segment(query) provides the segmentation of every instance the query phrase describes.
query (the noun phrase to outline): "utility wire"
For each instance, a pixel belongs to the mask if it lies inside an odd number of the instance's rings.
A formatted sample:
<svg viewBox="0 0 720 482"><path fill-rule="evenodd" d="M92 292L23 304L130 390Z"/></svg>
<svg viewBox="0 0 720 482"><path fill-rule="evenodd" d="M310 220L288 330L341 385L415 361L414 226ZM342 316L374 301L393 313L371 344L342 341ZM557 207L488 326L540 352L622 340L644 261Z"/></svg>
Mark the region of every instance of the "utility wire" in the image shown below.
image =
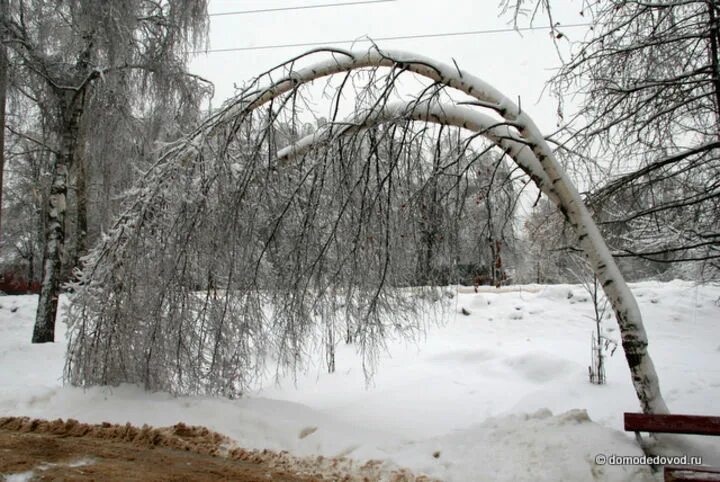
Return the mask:
<svg viewBox="0 0 720 482"><path fill-rule="evenodd" d="M312 9L349 6L369 4L373 4L393 2L397 0L357 0L359 1L354 1L339 3L303 5L292 7L282 7L262 9L247 10L226 12L221 12L208 14L209 17L220 16L226 16L252 14L273 12L297 10Z"/></svg>
<svg viewBox="0 0 720 482"><path fill-rule="evenodd" d="M441 33L378 37L370 38L366 37L358 39L298 43L255 46L213 49L191 52L194 54L263 50L277 49L295 47L310 47L343 44L348 44L372 42L428 38L435 38L480 35L541 30L558 30L569 28L589 27L594 24L588 23L578 23L558 26L533 26L529 27L505 28L481 30Z"/></svg>

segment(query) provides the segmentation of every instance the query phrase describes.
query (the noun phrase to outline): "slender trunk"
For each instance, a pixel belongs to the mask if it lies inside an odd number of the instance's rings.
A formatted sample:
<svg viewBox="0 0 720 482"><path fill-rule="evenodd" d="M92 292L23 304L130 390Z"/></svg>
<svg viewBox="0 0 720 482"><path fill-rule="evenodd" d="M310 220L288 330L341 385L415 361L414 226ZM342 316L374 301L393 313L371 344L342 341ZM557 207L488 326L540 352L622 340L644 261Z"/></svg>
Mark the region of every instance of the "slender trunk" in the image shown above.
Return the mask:
<svg viewBox="0 0 720 482"><path fill-rule="evenodd" d="M73 153L72 166L75 172L75 198L76 216L73 251L69 259L66 275L72 276L74 268L78 267L80 258L86 254L87 248L87 189L86 168L83 148L84 144L82 140L78 122L75 126L74 149ZM94 41L94 31L83 36L86 43L86 47L79 57L76 66L81 78L86 77L89 73ZM85 91L79 93L76 99L80 100L79 110L84 103Z"/></svg>
<svg viewBox="0 0 720 482"><path fill-rule="evenodd" d="M495 268L494 268L496 256L495 247L495 243L491 232L486 239L486 244L489 249L489 257L485 258L485 261L487 266L487 270L488 284L494 287L496 283L495 272ZM492 231L492 227L487 228Z"/></svg>
<svg viewBox="0 0 720 482"><path fill-rule="evenodd" d="M34 343L54 342L54 333L58 300L60 293L60 283L63 253L65 246L65 220L67 197L68 169L73 163L76 154L80 119L82 112L83 93L65 92L66 99L61 142L61 152L55 156L52 168L52 181L46 218L45 247L42 266L42 283L32 341Z"/></svg>
<svg viewBox="0 0 720 482"><path fill-rule="evenodd" d="M60 286L60 279L62 260L62 253L64 246L65 229L64 225L65 219L67 188L67 164L69 160L69 153L65 152L56 157L53 168L53 178L49 200L49 208L47 212L46 244L43 258L42 271L42 283L32 341L34 343L54 342L54 332ZM63 139L63 152L67 140Z"/></svg>
<svg viewBox="0 0 720 482"><path fill-rule="evenodd" d="M4 44L0 42L0 245L2 245L2 200L5 157L4 155L5 149L5 126L7 79L7 68L8 64L6 54L6 50ZM0 0L0 18L3 22L7 14L8 0ZM5 38L4 29L0 22L0 41Z"/></svg>
<svg viewBox="0 0 720 482"><path fill-rule="evenodd" d="M718 58L719 50L718 44L720 35L720 24L718 24L715 4L717 0L708 0L708 9L710 29L709 32L709 38L712 70L713 86L715 95L716 109L716 120L720 121L720 64L719 66L720 59ZM720 122L717 123L720 129Z"/></svg>
<svg viewBox="0 0 720 482"><path fill-rule="evenodd" d="M330 322L327 327L326 353L327 361L327 365L328 373L334 373L336 368L335 359L335 337L334 322Z"/></svg>
<svg viewBox="0 0 720 482"><path fill-rule="evenodd" d="M421 263L420 270L419 283L421 286L425 286L431 283L431 271L434 249L434 234L430 225L431 221L428 220L424 227L422 236L423 244Z"/></svg>
<svg viewBox="0 0 720 482"><path fill-rule="evenodd" d="M76 204L75 235L74 251L68 269L68 274L72 275L73 269L80 266L80 258L86 254L87 250L87 231L88 227L87 212L87 184L85 164L85 160L80 146L78 146L74 162L76 176L75 181Z"/></svg>
<svg viewBox="0 0 720 482"><path fill-rule="evenodd" d="M30 288L29 292L33 292L35 288L33 288L35 276L34 269L34 255L33 248L31 245L30 247L27 259L28 261L28 283Z"/></svg>
<svg viewBox="0 0 720 482"><path fill-rule="evenodd" d="M416 283L420 286L427 286L431 281L431 270L434 248L434 238L432 224L432 217L433 215L429 206L431 203L429 199L423 199L421 206L420 233L420 242L421 246L418 252L418 259L416 271Z"/></svg>
<svg viewBox="0 0 720 482"><path fill-rule="evenodd" d="M438 175L440 168L440 148L438 144L433 160L433 171L431 175L429 195L423 209L423 214L425 218L423 222L423 235L424 247L423 249L420 284L424 286L437 282L434 264L437 252L437 246L438 236L440 232L440 225L438 205Z"/></svg>
<svg viewBox="0 0 720 482"><path fill-rule="evenodd" d="M604 370L603 347L601 329L602 315L600 312L598 304L599 303L598 294L599 288L597 276L593 275L592 293L596 324L597 338L597 356L598 362L597 366L598 380L599 384L605 384Z"/></svg>
<svg viewBox="0 0 720 482"><path fill-rule="evenodd" d="M502 267L501 247L501 243L499 240L495 240L494 247L495 247L494 252L493 266L494 286L499 289L503 282Z"/></svg>
<svg viewBox="0 0 720 482"><path fill-rule="evenodd" d="M496 265L497 253L496 249L498 245L495 239L495 233L493 215L493 205L491 197L495 171L493 171L487 191L484 194L485 205L487 216L487 224L488 236L486 241L490 251L490 258L488 264L488 275L492 286L498 286L497 275L495 265Z"/></svg>

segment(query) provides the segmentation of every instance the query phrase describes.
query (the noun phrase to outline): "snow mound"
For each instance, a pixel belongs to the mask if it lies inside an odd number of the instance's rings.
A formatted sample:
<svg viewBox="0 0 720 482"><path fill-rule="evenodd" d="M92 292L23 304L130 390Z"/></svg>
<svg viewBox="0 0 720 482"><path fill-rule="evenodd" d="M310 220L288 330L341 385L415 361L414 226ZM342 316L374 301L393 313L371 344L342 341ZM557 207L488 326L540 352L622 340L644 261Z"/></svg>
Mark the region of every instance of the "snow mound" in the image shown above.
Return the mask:
<svg viewBox="0 0 720 482"><path fill-rule="evenodd" d="M73 418L85 423L110 423L159 426L198 425L226 435L247 452L267 450L303 458L315 466L319 457L336 464L337 458L351 457L355 469L370 460L369 473L392 474L406 467L418 475L424 472L443 480L593 480L618 482L645 479L648 471L638 468L594 465L594 454L639 455L633 435L623 431L623 413L639 410L622 347L606 360L608 385L594 386L587 381L591 334L596 330L592 302L578 302L588 294L580 285L527 286L458 291L454 312L467 307L470 315L456 314L429 324L424 335L413 341L387 340L387 352L379 353L376 376L368 383L356 345L337 344L336 373L328 373L320 351L305 373L281 375L277 380L272 369L256 390L237 400L202 397L174 397L165 393L149 393L136 386L82 389L62 385L66 325L58 323L56 343L30 344L37 296L0 296L0 416L28 416L34 418ZM682 281L664 283L652 281L632 284L646 324L652 354L670 410L676 413L716 415L720 396L720 348L717 337L720 314L720 285L701 286ZM701 437L693 442L703 447L682 449L686 455L702 455L706 463L717 464L704 453L720 452L720 438ZM604 320L602 329L618 338L616 321Z"/></svg>
<svg viewBox="0 0 720 482"><path fill-rule="evenodd" d="M471 298L471 300L469 304L470 308L477 310L487 309L488 306L491 305L491 301L490 297L487 297L481 294L477 294Z"/></svg>
<svg viewBox="0 0 720 482"><path fill-rule="evenodd" d="M424 473L448 481L487 480L498 481L580 481L584 480L603 481L655 481L649 467L600 465L595 462L596 455L602 454L643 455L638 446L622 434L592 422L585 410L571 410L556 416L546 409L542 409L532 414L496 417L463 431L434 439L414 447L405 454L395 457L397 461L413 466ZM576 462L568 465L568 459ZM600 446L604 452L597 451Z"/></svg>

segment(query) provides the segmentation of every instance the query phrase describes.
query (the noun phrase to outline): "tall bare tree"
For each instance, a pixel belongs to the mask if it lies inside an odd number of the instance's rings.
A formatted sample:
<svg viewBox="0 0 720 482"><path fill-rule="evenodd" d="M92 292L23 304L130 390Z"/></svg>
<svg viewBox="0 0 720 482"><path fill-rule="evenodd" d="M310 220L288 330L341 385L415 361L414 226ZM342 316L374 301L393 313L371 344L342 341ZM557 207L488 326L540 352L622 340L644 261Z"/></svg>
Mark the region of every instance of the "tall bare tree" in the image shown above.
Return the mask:
<svg viewBox="0 0 720 482"><path fill-rule="evenodd" d="M101 160L103 151L92 148L99 132L113 125L105 120L120 114L129 122L151 109L163 112L187 112L187 107L194 107L206 88L198 78L188 75L185 68L190 49L201 44L206 34L207 7L205 0L185 0L113 2L99 2L91 0L21 0L13 3L2 24L7 34L5 44L12 51L13 65L23 83L16 86L20 93L34 102L49 129L49 137L43 141L51 146L54 153L50 170L52 179L47 212L45 249L42 272L42 285L32 342L52 342L64 261L69 272L86 250L87 222L87 171L89 162L98 163L119 162L118 158ZM66 220L69 178L75 189L75 240L69 250L66 244ZM108 106L121 112L107 112L109 98L118 103ZM101 158L88 159L89 152Z"/></svg>

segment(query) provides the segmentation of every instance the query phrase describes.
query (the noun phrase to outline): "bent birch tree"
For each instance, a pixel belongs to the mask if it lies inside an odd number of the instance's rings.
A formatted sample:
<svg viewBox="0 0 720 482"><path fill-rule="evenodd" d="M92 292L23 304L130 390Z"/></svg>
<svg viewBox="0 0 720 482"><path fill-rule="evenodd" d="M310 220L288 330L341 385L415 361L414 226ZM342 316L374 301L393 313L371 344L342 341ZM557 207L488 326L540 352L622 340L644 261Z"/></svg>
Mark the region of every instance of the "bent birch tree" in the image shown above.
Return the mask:
<svg viewBox="0 0 720 482"><path fill-rule="evenodd" d="M72 384L85 385L131 382L179 393L239 393L249 384L249 378L269 357L281 366L299 366L319 323L330 330L342 317L353 329L364 354L380 346L390 331L411 334L422 328L410 313L422 313L434 298L397 288L413 284L403 266L401 236L396 232L404 214L398 212L401 200L413 200L412 165L423 162L417 147L435 134L429 123L458 126L477 133L512 158L565 215L613 307L621 331L622 343L640 405L645 412L667 413L648 348L640 310L580 196L529 116L493 87L466 71L414 54L374 48L368 51L318 50L292 60L254 79L241 93L179 145L171 146L134 192L126 212L87 259L69 312L70 338L65 376ZM332 103L331 123L317 133L297 142L297 127L305 100L302 89L320 78L343 74L339 87L327 84ZM403 96L398 78L409 75L429 80L410 102L396 104L391 101ZM345 89L354 88L355 116L347 123L336 123ZM329 58L298 69L298 64L320 54Z"/></svg>

